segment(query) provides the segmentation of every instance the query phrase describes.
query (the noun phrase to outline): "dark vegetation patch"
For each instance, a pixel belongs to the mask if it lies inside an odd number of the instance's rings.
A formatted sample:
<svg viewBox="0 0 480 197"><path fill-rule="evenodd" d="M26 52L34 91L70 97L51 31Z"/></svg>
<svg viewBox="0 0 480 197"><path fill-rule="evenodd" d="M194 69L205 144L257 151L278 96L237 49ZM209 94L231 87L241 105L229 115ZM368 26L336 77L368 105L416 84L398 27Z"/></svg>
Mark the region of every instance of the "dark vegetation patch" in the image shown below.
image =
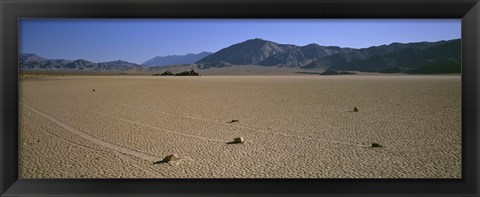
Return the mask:
<svg viewBox="0 0 480 197"><path fill-rule="evenodd" d="M193 70L189 71L188 71L177 73L173 73L169 71L166 71L160 74L158 73L151 75L154 76L199 76L201 75Z"/></svg>

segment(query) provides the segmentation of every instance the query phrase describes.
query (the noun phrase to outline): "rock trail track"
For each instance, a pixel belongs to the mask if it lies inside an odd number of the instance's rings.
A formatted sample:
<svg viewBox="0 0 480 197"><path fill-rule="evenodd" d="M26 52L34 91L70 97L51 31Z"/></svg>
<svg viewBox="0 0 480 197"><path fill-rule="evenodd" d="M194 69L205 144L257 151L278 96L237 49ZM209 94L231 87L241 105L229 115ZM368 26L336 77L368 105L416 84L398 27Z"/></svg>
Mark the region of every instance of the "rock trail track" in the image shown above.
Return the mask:
<svg viewBox="0 0 480 197"><path fill-rule="evenodd" d="M21 103L29 110L54 123L74 134L95 144L115 151L120 153L129 155L152 162L156 162L160 160L162 156L149 154L122 146L99 138L72 126L71 125L56 118L49 114L36 109L23 99ZM206 118L193 116L147 108L128 104L121 104L119 105L143 110L186 118L205 121L210 123L228 126L243 129L248 131L265 133L284 137L318 141L319 142L350 146L359 147L370 147L365 145L342 142L337 141L323 140L304 136L292 135L259 129L242 126L233 125L228 123L220 122L221 121ZM202 136L189 134L158 127L142 123L105 113L100 111L85 107L62 103L69 106L88 111L107 117L156 130L191 138L225 144L228 140L209 138ZM83 146L69 141L67 142L81 146Z"/></svg>
<svg viewBox="0 0 480 197"><path fill-rule="evenodd" d="M87 150L99 153L104 151L97 148L91 147L90 147L74 141L75 140L66 139L53 132L50 131L46 128L27 117L26 118L26 119L30 124L35 125L35 128L40 128L40 130L50 135L55 138L60 140L73 146L79 147ZM131 150L128 152L119 151L119 149L112 149L111 146L105 146L104 143L109 143L107 142L102 140L95 137L93 137L101 141L103 141L104 142L100 144L96 144L95 141L89 140L89 138L83 138L102 147L108 148L111 150L113 150L117 157L123 158L126 159L125 154L129 155L134 156L141 159L146 159L134 154L131 154L131 152L138 152L134 150ZM153 174L151 175L162 173L152 168L145 168L138 165L133 164L136 168L141 170L148 174ZM66 128L61 125L57 123L59 121L51 121L54 123L66 129L71 132L73 132L67 128L70 128L68 127ZM34 110L33 108L32 112L36 113ZM118 145L112 144L116 147ZM41 115L42 117L47 118L45 117ZM30 106L26 106L27 108Z"/></svg>
<svg viewBox="0 0 480 197"><path fill-rule="evenodd" d="M145 153L125 147L106 141L91 135L85 132L73 127L67 123L63 122L48 114L44 112L38 110L29 105L26 101L20 101L26 108L35 113L50 121L79 136L91 142L100 146L108 148L116 151L122 153L130 155L146 160L154 162L159 160L159 157L157 156Z"/></svg>

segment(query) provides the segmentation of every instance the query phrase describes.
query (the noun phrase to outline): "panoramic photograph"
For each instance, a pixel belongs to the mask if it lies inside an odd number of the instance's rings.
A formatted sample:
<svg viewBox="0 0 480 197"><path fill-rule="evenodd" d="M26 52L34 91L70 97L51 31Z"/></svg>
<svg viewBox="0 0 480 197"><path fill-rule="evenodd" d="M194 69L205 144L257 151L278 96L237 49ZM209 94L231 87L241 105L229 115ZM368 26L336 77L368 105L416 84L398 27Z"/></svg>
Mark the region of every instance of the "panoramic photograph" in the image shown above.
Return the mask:
<svg viewBox="0 0 480 197"><path fill-rule="evenodd" d="M369 178L411 178L462 179L461 76L461 19L455 19L19 19L18 79L19 85L18 177L22 179L67 178Z"/></svg>

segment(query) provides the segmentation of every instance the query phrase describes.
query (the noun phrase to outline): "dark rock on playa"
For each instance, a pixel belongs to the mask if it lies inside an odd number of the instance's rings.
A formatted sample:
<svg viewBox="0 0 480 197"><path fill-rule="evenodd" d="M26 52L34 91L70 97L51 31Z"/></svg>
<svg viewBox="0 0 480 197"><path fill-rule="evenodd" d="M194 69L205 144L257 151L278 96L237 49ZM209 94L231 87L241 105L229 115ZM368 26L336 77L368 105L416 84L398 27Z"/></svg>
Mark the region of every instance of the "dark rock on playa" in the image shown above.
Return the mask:
<svg viewBox="0 0 480 197"><path fill-rule="evenodd" d="M152 75L153 76L199 76L201 75L193 70L189 71L188 71L177 73L173 73L169 71L166 71L161 74L157 73Z"/></svg>
<svg viewBox="0 0 480 197"><path fill-rule="evenodd" d="M162 162L166 162L175 161L180 159L177 154L171 154L173 155L166 156L162 161Z"/></svg>
<svg viewBox="0 0 480 197"><path fill-rule="evenodd" d="M371 147L381 147L383 146L377 143L373 143L372 142Z"/></svg>
<svg viewBox="0 0 480 197"><path fill-rule="evenodd" d="M234 141L236 143L244 143L245 141L243 137L237 137L239 138L235 138Z"/></svg>
<svg viewBox="0 0 480 197"><path fill-rule="evenodd" d="M243 137L236 137L238 138L234 138L234 140L226 143L227 144L243 144L245 141Z"/></svg>
<svg viewBox="0 0 480 197"><path fill-rule="evenodd" d="M175 74L175 76L199 76L201 75L193 70L189 71L187 71Z"/></svg>

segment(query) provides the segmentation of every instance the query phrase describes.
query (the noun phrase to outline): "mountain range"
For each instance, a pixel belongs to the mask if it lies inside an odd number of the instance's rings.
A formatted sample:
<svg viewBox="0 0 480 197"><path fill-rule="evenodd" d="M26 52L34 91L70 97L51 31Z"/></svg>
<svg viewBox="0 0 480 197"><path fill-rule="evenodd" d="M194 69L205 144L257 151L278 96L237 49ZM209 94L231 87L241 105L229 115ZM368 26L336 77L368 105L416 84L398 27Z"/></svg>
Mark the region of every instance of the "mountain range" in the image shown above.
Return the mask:
<svg viewBox="0 0 480 197"><path fill-rule="evenodd" d="M192 64L201 59L211 54L211 52L202 52L198 54L194 54L190 53L185 55L158 56L147 61L141 65L120 60L107 62L96 63L81 59L76 60L54 59L50 59L44 58L32 53L20 53L19 60L20 69L25 70L53 70L86 71L120 71L124 72L133 71L148 71L152 68L171 65L188 64Z"/></svg>
<svg viewBox="0 0 480 197"><path fill-rule="evenodd" d="M430 42L402 43L394 43L387 45L375 46L359 49L336 47L338 46L321 46L317 44L311 44L304 46L300 46L281 44L256 38L227 47L202 59L197 62L201 68L206 67L223 67L226 65L256 65L280 67L288 67L306 69L323 69L370 72L393 73L423 73L427 74L440 73L461 73L461 39L455 39L446 41Z"/></svg>
<svg viewBox="0 0 480 197"><path fill-rule="evenodd" d="M67 70L90 71L130 71L145 72L163 69L173 66L177 68L182 65L201 69L249 66L254 65L272 68L291 68L303 70L331 70L390 73L425 74L450 73L461 73L461 39L432 42L396 43L359 49L333 46L322 46L314 43L303 46L298 46L290 44L281 44L257 38L229 46L214 53L204 52L197 54L177 55L158 57L153 58L140 65L119 60L108 62L95 63L80 59L75 61L59 59L48 59L32 54L22 53L19 58L20 70Z"/></svg>
<svg viewBox="0 0 480 197"><path fill-rule="evenodd" d="M47 59L36 55L31 53L22 53L19 57L19 64L21 70L53 70L86 71L121 71L125 72L132 71L142 71L149 70L144 66L143 66L128 62L119 60L115 61L95 63L86 60L80 59L74 61L70 60L58 59Z"/></svg>

